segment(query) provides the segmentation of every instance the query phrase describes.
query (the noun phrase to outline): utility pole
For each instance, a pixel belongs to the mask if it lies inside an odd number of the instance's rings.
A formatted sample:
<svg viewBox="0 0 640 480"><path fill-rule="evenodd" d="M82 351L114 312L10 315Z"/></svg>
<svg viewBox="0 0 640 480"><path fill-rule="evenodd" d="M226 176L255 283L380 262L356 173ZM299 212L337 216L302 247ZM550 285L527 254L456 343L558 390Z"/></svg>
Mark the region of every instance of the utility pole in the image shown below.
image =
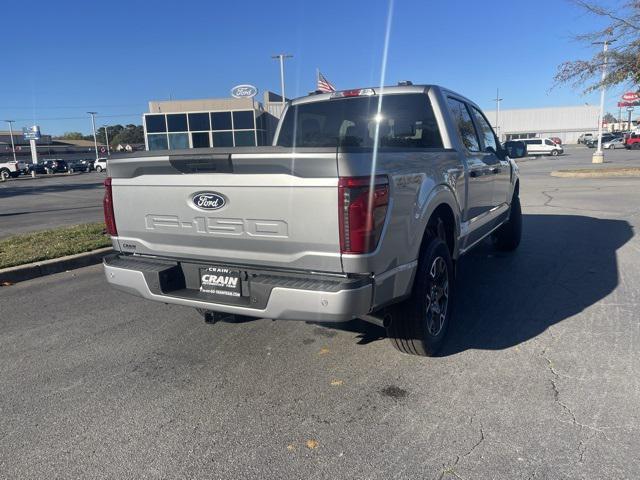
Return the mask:
<svg viewBox="0 0 640 480"><path fill-rule="evenodd" d="M96 160L97 161L99 157L98 154L97 140L95 122L95 115L99 112L95 112L89 111L91 112L86 112L91 115L93 133L95 150Z"/></svg>
<svg viewBox="0 0 640 480"><path fill-rule="evenodd" d="M108 158L110 155L110 150L108 132L108 127L107 125L103 125L103 126L105 133L106 146L107 156Z"/></svg>
<svg viewBox="0 0 640 480"><path fill-rule="evenodd" d="M501 141L501 136L499 132L499 125L498 123L499 121L500 103L503 99L499 97L499 89L497 89L496 92L496 97L497 98L493 99L496 103L496 116L495 125L496 135L498 136L498 140Z"/></svg>
<svg viewBox="0 0 640 480"><path fill-rule="evenodd" d="M607 55L608 45L614 42L616 40L614 39L598 42L593 42L593 44L603 44L603 56L604 58L601 79L601 83L600 110L599 117L597 149L592 156L592 163L604 163L604 155L602 149L602 133L604 112L605 90L604 82L607 74Z"/></svg>
<svg viewBox="0 0 640 480"><path fill-rule="evenodd" d="M16 157L14 140L13 135L12 123L16 122L13 120L3 120L9 124L9 128L10 132L11 142L13 157L14 162L17 162Z"/></svg>
<svg viewBox="0 0 640 480"><path fill-rule="evenodd" d="M284 110L286 100L285 99L285 92L284 69L284 60L293 57L293 55L280 53L271 57L273 59L279 59L280 67L281 86L282 106Z"/></svg>
<svg viewBox="0 0 640 480"><path fill-rule="evenodd" d="M627 130L630 131L632 130L631 125L631 120L632 112L634 111L634 107L633 106L629 106L628 108L627 106L628 118L628 122L627 126L628 126Z"/></svg>

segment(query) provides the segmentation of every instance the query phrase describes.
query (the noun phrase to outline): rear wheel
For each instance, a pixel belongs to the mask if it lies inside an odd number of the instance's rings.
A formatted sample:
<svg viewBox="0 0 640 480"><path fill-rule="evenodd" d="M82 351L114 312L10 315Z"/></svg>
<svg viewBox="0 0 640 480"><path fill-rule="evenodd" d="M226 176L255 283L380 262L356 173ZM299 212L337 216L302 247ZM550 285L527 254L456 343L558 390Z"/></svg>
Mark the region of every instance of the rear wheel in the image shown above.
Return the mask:
<svg viewBox="0 0 640 480"><path fill-rule="evenodd" d="M101 166L97 166L96 169L97 172L100 173L102 172L103 168Z"/></svg>
<svg viewBox="0 0 640 480"><path fill-rule="evenodd" d="M493 233L492 238L497 249L504 251L511 251L516 249L519 245L521 240L522 226L522 218L521 209L518 192L515 192L512 201L508 221L501 226Z"/></svg>
<svg viewBox="0 0 640 480"><path fill-rule="evenodd" d="M7 180L10 176L10 171L7 169L0 169L0 179L3 181Z"/></svg>
<svg viewBox="0 0 640 480"><path fill-rule="evenodd" d="M446 244L442 239L435 237L428 239L428 243L424 245L421 253L411 298L396 307L390 324L387 328L387 334L394 347L404 353L423 356L434 356L443 344L452 313L454 293L454 274L453 265L449 250Z"/></svg>

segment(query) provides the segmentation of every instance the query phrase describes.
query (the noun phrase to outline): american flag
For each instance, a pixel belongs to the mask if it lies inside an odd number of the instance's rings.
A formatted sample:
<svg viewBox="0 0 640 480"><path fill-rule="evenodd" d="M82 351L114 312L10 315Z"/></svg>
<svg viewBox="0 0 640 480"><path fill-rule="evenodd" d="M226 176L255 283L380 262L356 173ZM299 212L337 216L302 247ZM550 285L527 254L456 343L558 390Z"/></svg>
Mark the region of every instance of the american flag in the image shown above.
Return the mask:
<svg viewBox="0 0 640 480"><path fill-rule="evenodd" d="M332 83L327 80L325 76L318 71L317 74L317 90L318 90L324 93L328 93L335 92L336 90Z"/></svg>

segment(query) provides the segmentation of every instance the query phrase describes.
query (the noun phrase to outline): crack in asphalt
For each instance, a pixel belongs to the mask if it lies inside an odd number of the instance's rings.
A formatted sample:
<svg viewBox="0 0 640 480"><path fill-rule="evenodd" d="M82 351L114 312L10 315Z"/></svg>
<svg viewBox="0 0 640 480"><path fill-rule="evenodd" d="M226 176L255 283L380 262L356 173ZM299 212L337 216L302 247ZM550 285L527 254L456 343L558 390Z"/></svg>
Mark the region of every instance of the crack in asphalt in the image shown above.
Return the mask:
<svg viewBox="0 0 640 480"><path fill-rule="evenodd" d="M567 378L572 378L561 374L555 369L551 360L546 354L546 347L541 353L542 358L546 361L547 367L552 374L554 378L550 379L551 386L554 393L554 400L564 411L568 413L571 418L571 424L580 428L581 429L587 429L602 434L606 440L610 440L604 430L594 426L589 425L579 422L573 410L565 403L560 398L560 391L557 385L556 380L562 377Z"/></svg>
<svg viewBox="0 0 640 480"><path fill-rule="evenodd" d="M485 436L483 426L481 421L479 430L480 437L469 450L462 454L456 455L455 461L449 465L445 465L436 477L436 480L442 480L445 475L452 475L458 479L465 480L464 477L460 476L454 469L459 463L463 459L467 457L473 453L485 440ZM470 424L473 424L474 414L470 418Z"/></svg>

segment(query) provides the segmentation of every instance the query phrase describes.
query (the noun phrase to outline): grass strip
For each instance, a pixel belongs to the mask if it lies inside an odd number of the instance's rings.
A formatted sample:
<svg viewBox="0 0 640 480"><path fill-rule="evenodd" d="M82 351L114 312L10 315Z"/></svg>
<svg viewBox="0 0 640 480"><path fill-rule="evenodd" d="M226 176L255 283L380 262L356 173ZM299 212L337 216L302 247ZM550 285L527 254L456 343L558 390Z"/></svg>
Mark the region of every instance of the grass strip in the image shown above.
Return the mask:
<svg viewBox="0 0 640 480"><path fill-rule="evenodd" d="M110 237L104 233L105 226L103 222L64 227L36 232L16 235L0 240L0 269L40 261L52 259L85 252L105 247L111 246Z"/></svg>

